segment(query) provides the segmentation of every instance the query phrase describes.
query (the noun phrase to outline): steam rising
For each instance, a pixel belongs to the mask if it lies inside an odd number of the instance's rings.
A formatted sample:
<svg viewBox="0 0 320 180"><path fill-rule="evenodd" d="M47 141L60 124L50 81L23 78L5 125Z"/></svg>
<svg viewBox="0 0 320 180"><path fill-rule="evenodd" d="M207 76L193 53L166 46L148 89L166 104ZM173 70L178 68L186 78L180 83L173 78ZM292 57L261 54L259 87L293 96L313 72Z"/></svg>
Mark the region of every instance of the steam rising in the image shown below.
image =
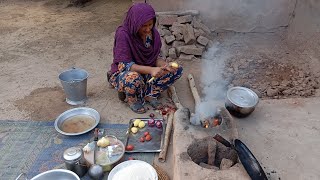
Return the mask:
<svg viewBox="0 0 320 180"><path fill-rule="evenodd" d="M201 98L201 104L195 107L195 115L190 119L191 123L196 125L200 125L200 112L206 118L212 117L215 115L217 106L223 105L225 96L227 89L227 82L223 79L222 75L224 70L226 60L229 58L228 54L224 52L221 48L217 42L204 53L202 61L202 69L201 80L202 92L203 96Z"/></svg>

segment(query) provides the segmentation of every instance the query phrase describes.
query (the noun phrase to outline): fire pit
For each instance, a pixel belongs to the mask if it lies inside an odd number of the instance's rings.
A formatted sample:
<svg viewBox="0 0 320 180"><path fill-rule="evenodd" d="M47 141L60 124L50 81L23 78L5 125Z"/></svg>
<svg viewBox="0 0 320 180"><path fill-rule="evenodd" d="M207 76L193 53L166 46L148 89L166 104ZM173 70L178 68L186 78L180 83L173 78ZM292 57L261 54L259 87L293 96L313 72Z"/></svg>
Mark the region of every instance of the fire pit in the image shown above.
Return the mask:
<svg viewBox="0 0 320 180"><path fill-rule="evenodd" d="M174 175L173 179L181 180L184 179L195 179L199 180L204 179L240 179L249 180L250 178L240 162L238 162L238 156L234 149L229 148L214 139L214 136L218 134L220 135L233 144L234 140L238 138L238 133L235 122L231 115L225 107L216 107L216 113L210 118L204 118L205 116L200 115L203 119L200 118L199 124L195 125L191 124L190 113L188 109L183 107L179 101L174 88L170 88L169 92L173 101L178 109L177 110L174 115L173 155L174 159ZM196 90L192 94L199 97L195 99L196 103L200 101L200 97Z"/></svg>
<svg viewBox="0 0 320 180"><path fill-rule="evenodd" d="M227 147L213 139L213 137L206 137L206 138L194 140L190 146L188 147L187 152L190 157L192 160L194 162L200 166L205 168L218 170L222 170L227 169L238 163L238 157L237 153L234 149Z"/></svg>
<svg viewBox="0 0 320 180"><path fill-rule="evenodd" d="M175 115L174 126L173 144L174 144L173 150L174 164L174 179L180 180L185 179L242 179L249 180L250 178L240 162L239 164L237 153L232 149L225 146L213 138L216 134L220 134L231 143L232 141L239 136L233 120L228 111L223 107L221 107L220 114L223 122L218 126L210 128L204 128L201 126L190 125L189 118L181 118L180 114L188 114L185 109L178 109Z"/></svg>

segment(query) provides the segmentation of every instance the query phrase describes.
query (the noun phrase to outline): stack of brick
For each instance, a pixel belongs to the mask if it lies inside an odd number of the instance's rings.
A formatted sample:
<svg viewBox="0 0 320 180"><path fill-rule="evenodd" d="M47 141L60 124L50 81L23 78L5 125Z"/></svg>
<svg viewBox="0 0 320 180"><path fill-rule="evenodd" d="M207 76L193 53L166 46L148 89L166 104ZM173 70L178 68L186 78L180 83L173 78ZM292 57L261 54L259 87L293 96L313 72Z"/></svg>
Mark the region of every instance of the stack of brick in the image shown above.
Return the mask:
<svg viewBox="0 0 320 180"><path fill-rule="evenodd" d="M164 57L172 59L191 60L196 58L200 58L208 45L210 40L210 29L199 20L197 16L189 15L158 15L157 22L158 30L161 36L162 45L161 52Z"/></svg>

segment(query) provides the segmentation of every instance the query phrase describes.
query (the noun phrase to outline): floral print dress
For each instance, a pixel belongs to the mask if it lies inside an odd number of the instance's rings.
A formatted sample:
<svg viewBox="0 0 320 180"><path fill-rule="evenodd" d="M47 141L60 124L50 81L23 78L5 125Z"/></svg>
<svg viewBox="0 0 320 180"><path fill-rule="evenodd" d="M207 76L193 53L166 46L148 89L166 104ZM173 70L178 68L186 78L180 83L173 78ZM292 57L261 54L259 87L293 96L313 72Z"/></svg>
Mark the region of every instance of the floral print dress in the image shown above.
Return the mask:
<svg viewBox="0 0 320 180"><path fill-rule="evenodd" d="M129 63L118 63L118 71L112 74L109 81L112 86L120 92L124 92L126 95L128 103L133 103L138 101L144 104L144 98L149 96L155 98L159 97L160 93L164 91L178 79L181 77L183 70L181 66L173 73L169 72L163 76L159 78L155 78L151 83L147 81L151 79L151 75L143 75L136 72L130 71L130 69L134 62Z"/></svg>

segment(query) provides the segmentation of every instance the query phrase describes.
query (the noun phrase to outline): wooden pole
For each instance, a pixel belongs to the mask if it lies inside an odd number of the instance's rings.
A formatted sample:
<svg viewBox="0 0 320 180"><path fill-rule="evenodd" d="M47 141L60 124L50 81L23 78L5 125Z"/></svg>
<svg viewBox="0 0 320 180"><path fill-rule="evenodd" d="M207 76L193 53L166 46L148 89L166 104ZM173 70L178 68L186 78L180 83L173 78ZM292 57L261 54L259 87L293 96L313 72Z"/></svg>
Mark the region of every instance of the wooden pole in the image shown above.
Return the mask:
<svg viewBox="0 0 320 180"><path fill-rule="evenodd" d="M172 125L173 127L173 116L174 112L170 112L168 117L167 122L165 136L163 147L160 153L159 152L159 156L158 158L160 162L165 162L166 160L166 156L170 140Z"/></svg>

